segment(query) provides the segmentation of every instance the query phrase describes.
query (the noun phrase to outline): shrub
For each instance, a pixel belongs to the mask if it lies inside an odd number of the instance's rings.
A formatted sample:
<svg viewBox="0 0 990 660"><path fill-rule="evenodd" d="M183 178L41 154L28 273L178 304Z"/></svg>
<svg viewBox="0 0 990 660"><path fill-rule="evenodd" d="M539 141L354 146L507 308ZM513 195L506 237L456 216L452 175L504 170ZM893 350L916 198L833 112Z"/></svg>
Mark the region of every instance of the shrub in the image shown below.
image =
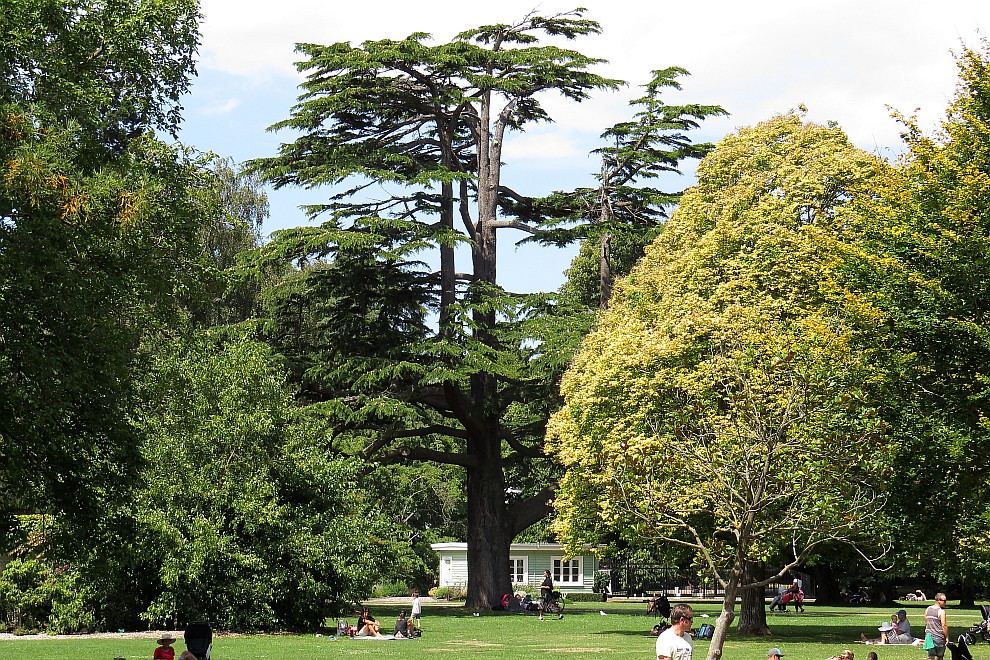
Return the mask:
<svg viewBox="0 0 990 660"><path fill-rule="evenodd" d="M438 600L462 600L466 599L466 592L464 588L459 586L445 586L430 588L429 595Z"/></svg>
<svg viewBox="0 0 990 660"><path fill-rule="evenodd" d="M54 569L39 561L31 559L15 559L8 564L0 575L0 627L7 631L13 631L24 634L30 631L45 630L53 634L75 633L92 627L94 616L77 588L77 575L65 564Z"/></svg>
<svg viewBox="0 0 990 660"><path fill-rule="evenodd" d="M407 585L401 581L391 581L381 584L375 585L372 591L372 597L380 598L383 597L397 597L408 596L410 591Z"/></svg>

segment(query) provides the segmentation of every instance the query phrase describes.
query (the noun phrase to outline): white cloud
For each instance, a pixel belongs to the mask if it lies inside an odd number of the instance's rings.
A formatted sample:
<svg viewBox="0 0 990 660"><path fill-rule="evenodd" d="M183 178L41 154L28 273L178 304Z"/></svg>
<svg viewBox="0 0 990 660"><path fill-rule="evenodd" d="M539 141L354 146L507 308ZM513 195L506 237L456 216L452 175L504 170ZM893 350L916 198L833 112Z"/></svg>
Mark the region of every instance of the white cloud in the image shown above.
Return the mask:
<svg viewBox="0 0 990 660"><path fill-rule="evenodd" d="M610 61L598 70L602 75L628 80L630 85L615 93L600 93L580 105L550 94L540 99L556 123L532 127L507 139L504 152L506 184L533 195L589 183L597 162L587 155L604 129L628 117L628 100L638 95L653 69L682 66L693 74L681 80L684 91L665 93L666 102L720 104L733 114L729 117L706 121L696 140L717 141L726 133L804 104L812 121L836 120L859 147L888 152L899 149L899 126L890 118L887 105L911 115L917 107L923 128L933 130L954 92L957 71L951 53L963 43L979 48L978 30L990 31L990 4L983 0L768 0L694 0L688 3L628 0L502 0L495 4L459 0L348 2L320 0L203 0L204 21L200 68L204 74L187 106L191 109L184 131L192 145L243 158L271 155L275 141L289 137L264 134L263 127L287 116L296 96L295 42L358 44L367 39L400 39L415 31L431 32L439 43L477 25L518 20L535 7L542 15L587 6L586 17L601 22L603 33L566 44L584 53ZM531 253L505 244L517 267L503 270L509 288L554 288L571 253ZM294 206L321 194L287 189L272 192L273 214L270 230L307 222ZM670 188L689 186L692 167L688 165L685 178L670 182ZM532 277L535 263L550 273Z"/></svg>
<svg viewBox="0 0 990 660"><path fill-rule="evenodd" d="M728 127L747 125L804 103L812 119L835 119L861 147L889 146L897 141L898 128L888 117L887 105L909 112L922 107L921 118L932 128L952 93L956 70L949 50L958 49L961 40L977 46L977 29L990 29L990 5L983 0L946 0L934 6L927 0L770 0L751 2L704 0L675 5L666 2L642 3L637 0L586 0L587 16L602 23L604 33L569 44L583 52L611 60L604 74L629 80L632 85L618 94L603 94L579 106L556 98L545 99L562 133L555 139L543 135L510 148L534 157L543 153L566 153L579 143L565 144L582 131L595 134L624 117L625 103L649 77L649 71L678 64L694 74L683 81L686 91L673 100L722 104L733 114ZM284 0L276 6L261 0L204 0L202 66L258 80L273 76L295 76L293 45L297 42L328 43L383 38L401 38L414 31L430 32L442 42L461 30L487 23L516 21L535 7L539 0L503 0L497 4L439 0L412 3L393 0L358 3L327 2L323 0ZM573 2L542 2L537 9L545 14L571 9Z"/></svg>
<svg viewBox="0 0 990 660"><path fill-rule="evenodd" d="M241 105L241 100L233 97L228 99L215 101L207 104L200 110L201 114L208 116L223 116L231 113Z"/></svg>

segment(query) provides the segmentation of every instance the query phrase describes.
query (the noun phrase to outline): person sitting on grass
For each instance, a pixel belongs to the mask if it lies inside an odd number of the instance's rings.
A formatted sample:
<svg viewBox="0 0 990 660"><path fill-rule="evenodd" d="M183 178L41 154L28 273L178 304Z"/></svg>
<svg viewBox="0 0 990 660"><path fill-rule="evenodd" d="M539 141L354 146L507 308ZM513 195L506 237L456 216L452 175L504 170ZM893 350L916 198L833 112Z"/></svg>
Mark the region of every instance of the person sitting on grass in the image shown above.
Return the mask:
<svg viewBox="0 0 990 660"><path fill-rule="evenodd" d="M380 625L374 617L370 615L368 608L364 607L358 617L356 636L365 637L363 636L383 637L380 632Z"/></svg>
<svg viewBox="0 0 990 660"><path fill-rule="evenodd" d="M412 636L409 633L409 621L406 617L406 612L401 610L398 618L396 621L394 629L394 637L401 639Z"/></svg>
<svg viewBox="0 0 990 660"><path fill-rule="evenodd" d="M170 635L166 635L157 640L158 648L155 649L153 656L153 660L173 660L175 656L175 650L172 644L177 640Z"/></svg>
<svg viewBox="0 0 990 660"><path fill-rule="evenodd" d="M862 632L859 641L866 644L871 644L882 645L892 643L888 640L888 636L895 630L892 622L884 622L878 629L880 633L879 637L874 639L868 639ZM891 617L896 620L896 615Z"/></svg>
<svg viewBox="0 0 990 660"><path fill-rule="evenodd" d="M923 640L915 638L911 635L910 628L910 624L907 620L907 614L905 610L900 610L891 616L891 621L883 623L878 629L881 635L875 639L867 639L865 635L861 633L860 639L861 643L877 645L909 645L920 646L923 644Z"/></svg>
<svg viewBox="0 0 990 660"><path fill-rule="evenodd" d="M887 636L887 644L902 644L918 646L922 646L925 640L916 638L911 633L911 628L910 623L907 619L907 611L902 609L896 612L892 619L892 623L894 628Z"/></svg>

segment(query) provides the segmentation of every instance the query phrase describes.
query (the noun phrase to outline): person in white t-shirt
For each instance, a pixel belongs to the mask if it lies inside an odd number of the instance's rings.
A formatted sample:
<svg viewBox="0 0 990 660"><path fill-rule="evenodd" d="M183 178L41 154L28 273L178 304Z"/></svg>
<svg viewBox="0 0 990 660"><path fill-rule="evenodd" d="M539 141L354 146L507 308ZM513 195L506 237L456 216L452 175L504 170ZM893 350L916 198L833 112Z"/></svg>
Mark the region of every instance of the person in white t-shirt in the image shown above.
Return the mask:
<svg viewBox="0 0 990 660"><path fill-rule="evenodd" d="M420 594L418 590L412 591L411 610L409 618L414 624L416 628L421 628L422 607L420 598Z"/></svg>
<svg viewBox="0 0 990 660"><path fill-rule="evenodd" d="M685 604L678 604L673 609L670 616L671 626L659 635L656 642L656 648L657 660L691 660L693 653L693 643L690 632L693 622L693 611L691 607Z"/></svg>

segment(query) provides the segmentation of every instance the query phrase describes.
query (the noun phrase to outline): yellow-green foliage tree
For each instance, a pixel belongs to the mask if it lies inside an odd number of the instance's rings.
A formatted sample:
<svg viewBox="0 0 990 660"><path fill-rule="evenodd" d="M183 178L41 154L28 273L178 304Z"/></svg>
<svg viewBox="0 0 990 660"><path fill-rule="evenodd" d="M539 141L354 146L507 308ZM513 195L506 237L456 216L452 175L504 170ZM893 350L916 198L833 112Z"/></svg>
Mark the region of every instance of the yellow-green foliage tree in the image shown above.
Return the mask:
<svg viewBox="0 0 990 660"><path fill-rule="evenodd" d="M708 658L718 659L738 596L745 590L763 590L769 579L745 575L748 563L774 560L782 575L828 543L872 541L883 502L882 485L888 477L887 423L878 404L897 370L895 356L884 348L882 327L888 320L867 285L886 268L898 268L864 252L858 239L870 225L900 217L900 176L885 161L853 147L839 128L805 123L792 112L727 137L699 166L698 185L685 193L676 212L629 277L619 283L610 308L584 343L561 387L567 405L553 418L549 432L553 449L568 469L557 497L558 532L568 547L615 537L631 543L687 545L724 589L725 597Z"/></svg>

